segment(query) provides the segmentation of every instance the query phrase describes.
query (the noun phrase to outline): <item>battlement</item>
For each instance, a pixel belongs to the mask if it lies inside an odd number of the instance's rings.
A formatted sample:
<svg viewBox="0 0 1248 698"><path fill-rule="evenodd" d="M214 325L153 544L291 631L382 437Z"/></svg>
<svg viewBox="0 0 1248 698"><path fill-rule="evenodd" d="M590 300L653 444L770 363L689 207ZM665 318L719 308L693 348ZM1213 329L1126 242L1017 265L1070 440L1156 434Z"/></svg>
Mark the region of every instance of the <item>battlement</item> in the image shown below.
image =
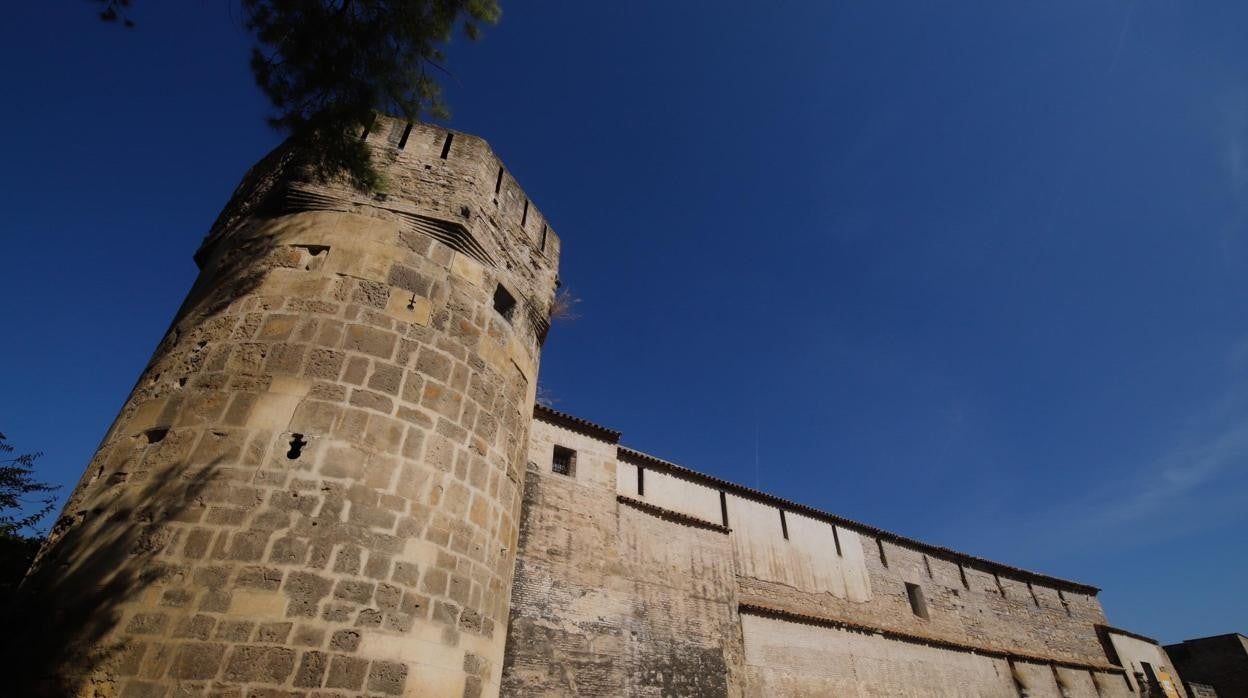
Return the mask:
<svg viewBox="0 0 1248 698"><path fill-rule="evenodd" d="M361 137L372 147L372 157L385 182L382 191L365 193L342 181L321 181L291 164L296 154L287 141L250 168L194 256L201 269L216 248L258 218L310 210L345 211L401 220L406 227L435 239L491 268L504 270L518 277L526 296L529 290L557 285L557 271L561 242L545 215L538 209L483 138L426 123L411 123L380 115ZM549 307L552 298L535 299L538 306Z"/></svg>

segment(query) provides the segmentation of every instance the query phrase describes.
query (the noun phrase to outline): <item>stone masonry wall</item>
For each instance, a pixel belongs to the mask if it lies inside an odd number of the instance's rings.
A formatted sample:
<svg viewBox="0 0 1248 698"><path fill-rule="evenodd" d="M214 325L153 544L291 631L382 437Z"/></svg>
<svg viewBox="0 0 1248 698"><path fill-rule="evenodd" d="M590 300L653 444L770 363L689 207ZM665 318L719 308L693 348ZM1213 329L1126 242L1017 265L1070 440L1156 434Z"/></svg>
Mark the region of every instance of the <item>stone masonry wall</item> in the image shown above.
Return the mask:
<svg viewBox="0 0 1248 698"><path fill-rule="evenodd" d="M33 603L71 608L75 594L91 601L80 615L61 615L60 637L75 651L43 662L46 693L59 672L83 695L163 696L358 695L476 696L497 694L501 672L525 461L540 351L556 283L558 239L482 140L439 128L381 120L367 134L390 188L376 197L301 178L286 167L280 150L250 173L199 253L201 276L66 506L35 576L27 584Z"/></svg>
<svg viewBox="0 0 1248 698"><path fill-rule="evenodd" d="M534 421L531 449L503 684L503 696L741 696L741 652L730 549L725 533L665 519L616 500L615 446L544 422ZM552 452L555 444L576 450L576 464L570 476L551 472Z"/></svg>
<svg viewBox="0 0 1248 698"><path fill-rule="evenodd" d="M1106 621L1093 588L919 545L864 527L835 522L779 505L773 498L703 476L621 447L599 427L547 411L534 422L503 683L503 695L1012 696L1084 698L1131 695L1131 686L1104 653L1096 629ZM555 446L576 452L574 471L566 475L552 471ZM923 595L917 609L910 604L914 589ZM663 683L637 680L660 675Z"/></svg>

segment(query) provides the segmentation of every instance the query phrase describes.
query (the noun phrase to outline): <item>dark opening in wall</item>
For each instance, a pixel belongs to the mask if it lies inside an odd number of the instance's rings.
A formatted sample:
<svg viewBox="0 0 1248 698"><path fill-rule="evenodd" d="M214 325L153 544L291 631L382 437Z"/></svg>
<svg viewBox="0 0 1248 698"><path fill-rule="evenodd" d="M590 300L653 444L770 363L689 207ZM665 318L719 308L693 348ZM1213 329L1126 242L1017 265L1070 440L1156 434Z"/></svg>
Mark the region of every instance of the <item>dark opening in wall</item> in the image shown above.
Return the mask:
<svg viewBox="0 0 1248 698"><path fill-rule="evenodd" d="M1034 588L1030 582L1027 583L1028 590L1033 600L1034 605L1038 608L1040 607L1040 603L1037 595L1035 592Z"/></svg>
<svg viewBox="0 0 1248 698"><path fill-rule="evenodd" d="M832 531L834 544L838 557L843 557L843 553L836 525L831 525Z"/></svg>
<svg viewBox="0 0 1248 698"><path fill-rule="evenodd" d="M645 467L637 466L637 492L639 497L644 497L645 491L645 481L644 477L645 471Z"/></svg>
<svg viewBox="0 0 1248 698"><path fill-rule="evenodd" d="M493 300L494 308L500 315L510 323L513 319L516 305L516 300L512 294L507 291L505 287L499 284L496 289Z"/></svg>
<svg viewBox="0 0 1248 698"><path fill-rule="evenodd" d="M169 429L161 427L163 428L156 428L150 429L144 432L146 440L150 444L159 443L167 436Z"/></svg>
<svg viewBox="0 0 1248 698"><path fill-rule="evenodd" d="M539 250L545 252L548 230L548 225L544 223L542 229Z"/></svg>
<svg viewBox="0 0 1248 698"><path fill-rule="evenodd" d="M788 541L789 535L787 526L787 522L785 513L782 508L779 512L783 538Z"/></svg>
<svg viewBox="0 0 1248 698"><path fill-rule="evenodd" d="M1072 615L1071 607L1062 590L1058 589L1058 593L1059 599L1068 617Z"/></svg>
<svg viewBox="0 0 1248 698"><path fill-rule="evenodd" d="M879 557L881 563L885 568L889 567L887 558L885 552L884 545L882 539L876 538Z"/></svg>
<svg viewBox="0 0 1248 698"><path fill-rule="evenodd" d="M726 494L722 489L719 493L721 513L722 524L726 529L729 525Z"/></svg>
<svg viewBox="0 0 1248 698"><path fill-rule="evenodd" d="M449 154L454 135L454 134L448 132L445 139L440 156L441 159L446 160Z"/></svg>
<svg viewBox="0 0 1248 698"><path fill-rule="evenodd" d="M496 195L500 193L503 180L504 169L501 165L498 170L494 192Z"/></svg>
<svg viewBox="0 0 1248 698"><path fill-rule="evenodd" d="M926 572L929 579L933 578L933 574L932 569L930 565L930 561L927 555L923 555L923 561Z"/></svg>
<svg viewBox="0 0 1248 698"><path fill-rule="evenodd" d="M524 204L522 214L521 227L525 226L527 222L527 217L529 210L530 205L530 201L526 198Z"/></svg>
<svg viewBox="0 0 1248 698"><path fill-rule="evenodd" d="M966 573L965 568L959 563L958 568L960 577L962 585L966 589L970 588L968 579Z"/></svg>
<svg viewBox="0 0 1248 698"><path fill-rule="evenodd" d="M552 466L552 472L558 474L568 476L574 476L575 470L576 452L571 449L557 445L553 447Z"/></svg>
<svg viewBox="0 0 1248 698"><path fill-rule="evenodd" d="M912 611L915 616L925 619L929 617L923 590L918 584L906 583L906 591Z"/></svg>
<svg viewBox="0 0 1248 698"><path fill-rule="evenodd" d="M290 442L290 447L287 453L287 458L291 460L298 459L301 455L302 450L308 443L300 433L294 433Z"/></svg>
<svg viewBox="0 0 1248 698"><path fill-rule="evenodd" d="M374 113L366 123L359 137L362 140L366 140L376 122L376 114Z"/></svg>
<svg viewBox="0 0 1248 698"><path fill-rule="evenodd" d="M998 591L1003 599L1007 596L1003 585L1000 579L999 574L995 573L993 575Z"/></svg>
<svg viewBox="0 0 1248 698"><path fill-rule="evenodd" d="M400 150L404 149L410 135L413 126L412 122L408 122L406 125L398 144L397 148Z"/></svg>

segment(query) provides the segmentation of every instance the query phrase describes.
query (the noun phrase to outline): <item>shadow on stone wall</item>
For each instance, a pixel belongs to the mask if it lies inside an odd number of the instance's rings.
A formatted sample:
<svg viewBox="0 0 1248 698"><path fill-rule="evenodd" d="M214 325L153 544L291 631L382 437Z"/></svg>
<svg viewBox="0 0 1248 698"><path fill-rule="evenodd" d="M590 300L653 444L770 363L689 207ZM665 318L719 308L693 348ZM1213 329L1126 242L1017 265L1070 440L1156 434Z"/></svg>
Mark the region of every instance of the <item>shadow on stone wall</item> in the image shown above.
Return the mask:
<svg viewBox="0 0 1248 698"><path fill-rule="evenodd" d="M108 639L121 621L121 605L139 599L151 585L186 574L169 556L187 529L170 526L194 507L203 506L199 496L216 475L216 463L184 472L178 465L164 471L141 487L126 486L124 480L108 484L116 493L106 490L95 498L99 505L89 511L65 512L52 530L48 544L16 594L13 605L5 611L3 661L9 665L5 682L7 695L40 696L108 695L97 691L82 691L84 681L93 673L124 657L126 646Z"/></svg>

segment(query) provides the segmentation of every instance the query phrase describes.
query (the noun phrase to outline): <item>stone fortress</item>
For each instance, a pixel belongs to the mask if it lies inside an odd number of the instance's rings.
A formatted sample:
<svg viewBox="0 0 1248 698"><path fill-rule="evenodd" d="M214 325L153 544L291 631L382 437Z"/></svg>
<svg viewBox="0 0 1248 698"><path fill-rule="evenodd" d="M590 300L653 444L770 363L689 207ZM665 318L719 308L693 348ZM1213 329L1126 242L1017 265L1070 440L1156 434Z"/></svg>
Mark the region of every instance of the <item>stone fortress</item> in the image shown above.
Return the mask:
<svg viewBox="0 0 1248 698"><path fill-rule="evenodd" d="M538 367L558 284L559 238L484 141L456 131L380 118L364 135L389 183L385 194L368 195L303 176L281 147L250 170L196 254L201 274L66 505L31 579L85 575L108 603L93 601L92 633L77 633L75 652L88 661L61 666L83 695L102 696L929 696L1187 696L1166 654L1154 641L1108 626L1094 588L923 543L690 470L619 444L619 432L535 404Z"/></svg>

